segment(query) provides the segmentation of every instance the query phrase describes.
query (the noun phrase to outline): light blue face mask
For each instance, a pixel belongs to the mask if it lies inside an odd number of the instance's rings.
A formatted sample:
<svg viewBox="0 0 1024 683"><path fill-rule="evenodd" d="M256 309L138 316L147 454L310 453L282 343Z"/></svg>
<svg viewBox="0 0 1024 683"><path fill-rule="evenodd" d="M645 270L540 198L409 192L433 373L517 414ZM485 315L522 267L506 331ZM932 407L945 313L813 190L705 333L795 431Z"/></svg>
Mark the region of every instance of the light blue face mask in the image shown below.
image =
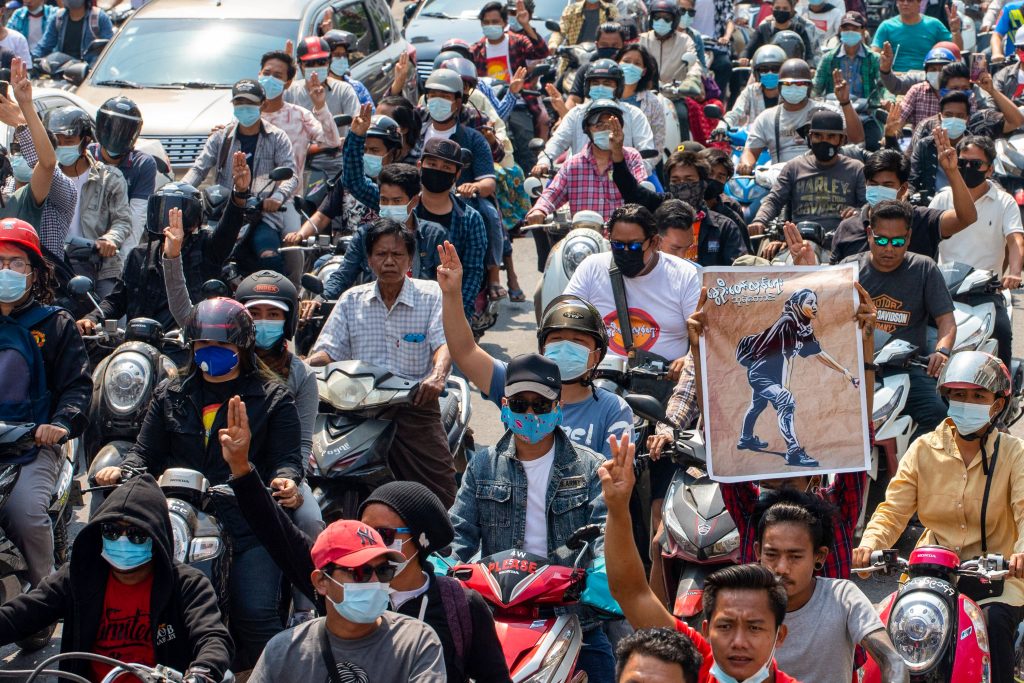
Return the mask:
<svg viewBox="0 0 1024 683"><path fill-rule="evenodd" d="M16 181L20 183L28 183L32 177L33 169L22 155L18 154L9 156L9 160L11 164L13 174Z"/></svg>
<svg viewBox="0 0 1024 683"><path fill-rule="evenodd" d="M591 100L606 99L614 99L614 88L604 85L594 85L589 87L588 94Z"/></svg>
<svg viewBox="0 0 1024 683"><path fill-rule="evenodd" d="M306 79L309 79L311 75L316 74L320 83L322 84L326 82L328 76L329 68L330 67L325 66L321 67L314 67L304 68L304 75Z"/></svg>
<svg viewBox="0 0 1024 683"><path fill-rule="evenodd" d="M58 163L64 166L70 166L76 163L81 154L80 149L78 145L65 145L61 146L58 146L55 151Z"/></svg>
<svg viewBox="0 0 1024 683"><path fill-rule="evenodd" d="M695 20L695 17L688 14L682 14L680 17L680 24L683 26L688 28L691 27Z"/></svg>
<svg viewBox="0 0 1024 683"><path fill-rule="evenodd" d="M952 420L959 434L964 435L974 434L991 423L991 414L992 404L978 404L949 400L948 415Z"/></svg>
<svg viewBox="0 0 1024 683"><path fill-rule="evenodd" d="M764 88L773 89L777 88L779 83L779 74L769 72L760 75L760 82Z"/></svg>
<svg viewBox="0 0 1024 683"><path fill-rule="evenodd" d="M509 28L514 32L521 32L523 29L523 27L516 17L513 16L509 18Z"/></svg>
<svg viewBox="0 0 1024 683"><path fill-rule="evenodd" d="M260 107L256 105L235 105L233 108L234 115L241 125L246 127L254 125L260 118Z"/></svg>
<svg viewBox="0 0 1024 683"><path fill-rule="evenodd" d="M274 347L284 335L285 320L254 320L256 335L256 346L262 349L269 349Z"/></svg>
<svg viewBox="0 0 1024 683"><path fill-rule="evenodd" d="M623 71L625 83L631 85L638 83L643 74L643 69L635 64L627 63L623 63L619 65Z"/></svg>
<svg viewBox="0 0 1024 683"><path fill-rule="evenodd" d="M433 120L437 122L443 122L449 119L452 114L452 103L446 99L439 97L432 97L427 99L427 109L428 113Z"/></svg>
<svg viewBox="0 0 1024 683"><path fill-rule="evenodd" d="M672 25L670 21L658 18L652 22L652 28L657 35L662 37L668 35L672 29Z"/></svg>
<svg viewBox="0 0 1024 683"><path fill-rule="evenodd" d="M16 302L22 298L27 290L27 282L28 278L27 274L19 273L8 268L0 270L0 302L5 303L12 303Z"/></svg>
<svg viewBox="0 0 1024 683"><path fill-rule="evenodd" d="M807 99L808 91L808 87L804 85L783 85L780 89L780 93L782 97L787 103L795 105L801 103Z"/></svg>
<svg viewBox="0 0 1024 683"><path fill-rule="evenodd" d="M349 70L350 66L348 58L343 56L344 57L337 57L332 59L330 70L337 76L344 76Z"/></svg>
<svg viewBox="0 0 1024 683"><path fill-rule="evenodd" d="M562 382L569 382L583 376L589 369L590 351L580 344L569 340L561 340L551 342L545 345L543 355L553 361L558 365Z"/></svg>
<svg viewBox="0 0 1024 683"><path fill-rule="evenodd" d="M610 131L593 131L591 134L594 145L600 149L606 151L610 149Z"/></svg>
<svg viewBox="0 0 1024 683"><path fill-rule="evenodd" d="M285 85L284 81L269 75L259 75L258 80L266 95L267 99L275 99L283 93Z"/></svg>
<svg viewBox="0 0 1024 683"><path fill-rule="evenodd" d="M866 187L866 200L870 206L874 206L880 202L886 200L895 200L898 196L898 190L880 185L872 185Z"/></svg>
<svg viewBox="0 0 1024 683"><path fill-rule="evenodd" d="M383 613L390 604L390 593L389 584L375 582L342 584L329 575L325 574L329 580L343 588L344 596L342 602L335 602L328 597L328 600L341 617L353 623L368 624L375 622Z"/></svg>
<svg viewBox="0 0 1024 683"><path fill-rule="evenodd" d="M496 41L502 37L504 33L504 27L500 25L489 24L487 25L482 25L482 32L485 38L489 40Z"/></svg>
<svg viewBox="0 0 1024 683"><path fill-rule="evenodd" d="M102 548L101 556L114 568L123 571L130 571L138 568L150 561L152 557L153 539L148 537L143 544L133 544L126 535L122 535L112 542L106 538L102 539Z"/></svg>
<svg viewBox="0 0 1024 683"><path fill-rule="evenodd" d="M745 679L740 680L724 672L717 661L713 663L710 672L719 683L762 683L769 678L771 665L774 655L775 647L775 643L773 643L772 651L767 660L761 668L751 676ZM776 634L776 643L777 641L777 632Z"/></svg>
<svg viewBox="0 0 1024 683"><path fill-rule="evenodd" d="M532 413L518 413L512 412L508 405L504 405L501 410L501 418L504 425L515 434L523 438L530 444L537 444L556 429L562 423L562 411L560 405L549 413L539 415Z"/></svg>
<svg viewBox="0 0 1024 683"><path fill-rule="evenodd" d="M840 34L840 39L845 46L853 46L857 45L862 41L863 37L861 33L857 31L842 31Z"/></svg>
<svg viewBox="0 0 1024 683"><path fill-rule="evenodd" d="M370 178L377 178L381 172L383 164L383 157L370 154L364 154L363 159L363 170L365 175Z"/></svg>
<svg viewBox="0 0 1024 683"><path fill-rule="evenodd" d="M401 224L405 224L410 214L407 203L406 205L380 205L378 213L381 218L389 218Z"/></svg>
<svg viewBox="0 0 1024 683"><path fill-rule="evenodd" d="M961 137L966 132L967 124L963 119L952 117L947 117L943 116L941 119L941 127L946 130L950 138L955 140Z"/></svg>

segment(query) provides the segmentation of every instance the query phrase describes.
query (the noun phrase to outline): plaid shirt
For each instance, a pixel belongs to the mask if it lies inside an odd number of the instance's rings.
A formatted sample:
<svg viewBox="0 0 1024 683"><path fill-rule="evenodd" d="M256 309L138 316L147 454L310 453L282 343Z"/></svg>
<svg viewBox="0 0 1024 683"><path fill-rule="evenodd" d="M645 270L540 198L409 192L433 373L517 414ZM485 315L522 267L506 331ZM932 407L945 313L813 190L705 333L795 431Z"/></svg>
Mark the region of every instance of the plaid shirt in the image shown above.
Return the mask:
<svg viewBox="0 0 1024 683"><path fill-rule="evenodd" d="M833 529L834 540L821 571L815 571L816 575L831 578L850 579L851 563L855 528L860 515L867 475L863 472L836 474L833 484L820 490L817 495L838 508ZM735 522L740 537L741 563L757 562L754 550L757 532L757 521L754 516L760 490L754 482L731 483L721 483L721 491L724 504Z"/></svg>
<svg viewBox="0 0 1024 683"><path fill-rule="evenodd" d="M539 60L548 56L548 47L542 36L538 34L536 41L523 34L511 32L505 32L508 43L508 60L513 74L519 67L527 67L527 60ZM478 76L488 76L487 69L487 38L482 38L470 46L470 53L478 71Z"/></svg>
<svg viewBox="0 0 1024 683"><path fill-rule="evenodd" d="M54 170L51 188L43 205L39 227L35 226L45 249L54 256L63 258L66 240L74 214L78 198L78 193L74 183L65 175L57 164ZM16 129L15 138L27 163L34 168L38 158L28 127L20 126ZM5 187L4 196L9 197L13 192L13 183L9 193Z"/></svg>
<svg viewBox="0 0 1024 683"><path fill-rule="evenodd" d="M932 87L925 81L911 87L904 98L901 107L900 115L902 120L915 127L926 118L939 114L939 97Z"/></svg>
<svg viewBox="0 0 1024 683"><path fill-rule="evenodd" d="M596 211L602 216L610 216L613 211L624 204L622 197L612 178L612 167L610 160L604 172L600 172L593 154L591 145L587 144L584 150L572 156L559 170L536 203L535 208L549 215L555 212L559 207L568 202L571 214L584 210ZM643 161L637 151L627 147L623 151L629 169L638 182L644 181L647 176Z"/></svg>
<svg viewBox="0 0 1024 683"><path fill-rule="evenodd" d="M437 282L405 278L402 288L394 304L389 310L380 296L378 283L369 283L352 288L343 294L328 319L312 352L323 351L333 360L359 360L380 366L403 378L418 381L433 371L433 353L445 343L442 321L441 290Z"/></svg>
<svg viewBox="0 0 1024 683"><path fill-rule="evenodd" d="M697 397L697 387L694 363L692 353L687 353L684 357L679 379L672 392L667 405L665 421L657 423L656 434L673 437L676 430L686 429L700 415L700 409Z"/></svg>
<svg viewBox="0 0 1024 683"><path fill-rule="evenodd" d="M560 20L560 29L561 39L558 44L573 45L579 42L579 34L584 23L584 0L566 6L562 13ZM600 7L598 25L606 22L618 20L618 11L615 3L607 3L601 2Z"/></svg>

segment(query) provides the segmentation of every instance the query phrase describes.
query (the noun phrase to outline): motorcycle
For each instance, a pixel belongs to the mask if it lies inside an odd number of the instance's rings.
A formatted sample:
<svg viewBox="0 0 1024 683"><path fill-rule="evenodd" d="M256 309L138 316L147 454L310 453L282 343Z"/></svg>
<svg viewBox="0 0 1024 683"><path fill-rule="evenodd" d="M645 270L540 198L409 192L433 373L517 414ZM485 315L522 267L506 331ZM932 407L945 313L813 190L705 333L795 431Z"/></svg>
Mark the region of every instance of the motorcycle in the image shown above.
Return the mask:
<svg viewBox="0 0 1024 683"><path fill-rule="evenodd" d="M264 213L263 202L273 193L268 191L279 182L291 179L295 172L289 167L277 167L269 173L267 182L260 190L247 198L243 210L243 226L239 233L236 244L223 268L223 278L233 291L244 278L260 269L258 259L250 244L251 233L263 219ZM222 208L225 204L230 193L226 190L219 190L213 195L218 202L215 206ZM276 212L283 213L287 210L283 203ZM219 220L221 214L217 213L210 217Z"/></svg>
<svg viewBox="0 0 1024 683"><path fill-rule="evenodd" d="M819 223L808 221L800 221L796 226L804 241L810 244L815 254L818 263L829 263L831 252L830 248L835 231L826 232ZM768 240L785 242L786 240L782 230L783 222L778 220L769 225L765 232L765 236ZM793 266L792 256L787 246L782 248L772 260L772 266Z"/></svg>
<svg viewBox="0 0 1024 683"><path fill-rule="evenodd" d="M551 247L547 255L540 286L535 295L535 309L536 317L539 322L543 312L552 300L563 293L578 266L588 256L610 250L609 242L603 235L603 220L599 213L591 211L578 211L569 222L566 213L556 212L553 222L531 227L543 230Z"/></svg>
<svg viewBox="0 0 1024 683"><path fill-rule="evenodd" d="M388 454L397 429L393 419L385 415L391 408L411 404L419 384L396 376L383 368L357 360L345 360L316 369L321 407L314 426L312 452L309 464L309 482L326 524L341 519L355 519L360 503L378 486L396 479L388 464ZM439 398L442 423L448 438L449 450L455 460L464 460L474 447L469 426L471 411L469 387L463 378L452 375L447 381L446 389Z"/></svg>
<svg viewBox="0 0 1024 683"><path fill-rule="evenodd" d="M3 673L9 676L26 676L25 683L41 680L40 676L71 679L70 675L62 673L52 666L60 661L79 659L103 663L113 667L99 683L115 683L119 680L124 680L121 676L127 676L143 683L182 683L185 675L169 667L162 665L152 667L143 664L124 662L117 659L86 652L64 652L47 658L32 670L5 670ZM234 683L235 677L229 670L221 680L221 683Z"/></svg>
<svg viewBox="0 0 1024 683"><path fill-rule="evenodd" d="M601 534L601 526L590 524L574 532L567 541L566 548L577 553L572 567L553 564L550 558L515 549L505 551L481 558L475 562L455 565L448 573L467 587L476 591L492 606L496 630L514 683L531 683L538 681L553 683L585 683L588 675L577 667L579 655L582 648L582 627L576 614L552 615L551 608L579 603L586 581L586 565L594 542Z"/></svg>
<svg viewBox="0 0 1024 683"><path fill-rule="evenodd" d="M1007 564L1002 555L992 554L962 562L954 552L941 546L921 546L912 551L909 561L900 557L896 549L872 552L870 566L857 572L905 573L909 578L896 592L885 598L881 605L880 616L897 652L905 661L912 683L939 681L973 682L990 680L990 661L987 626L981 609L974 600L959 592L958 579L965 577L976 578L984 584L1002 583L1008 573ZM878 666L870 657L864 667L864 683L879 683L883 680Z"/></svg>

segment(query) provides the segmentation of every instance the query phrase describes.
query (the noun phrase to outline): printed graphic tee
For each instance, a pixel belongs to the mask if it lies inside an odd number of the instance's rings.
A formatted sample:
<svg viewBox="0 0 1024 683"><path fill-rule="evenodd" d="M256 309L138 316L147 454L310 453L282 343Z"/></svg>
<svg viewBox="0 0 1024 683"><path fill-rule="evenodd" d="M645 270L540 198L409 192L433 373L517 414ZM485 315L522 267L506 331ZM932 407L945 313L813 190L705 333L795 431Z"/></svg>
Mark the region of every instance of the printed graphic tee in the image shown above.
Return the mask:
<svg viewBox="0 0 1024 683"><path fill-rule="evenodd" d="M499 44L495 45L486 40L486 75L497 80L501 80L507 82L511 82L511 70L509 61L508 46L508 39L506 35Z"/></svg>
<svg viewBox="0 0 1024 683"><path fill-rule="evenodd" d="M101 618L92 651L97 654L132 663L138 663L152 666L156 664L151 625L151 594L153 582L153 573L142 582L132 585L122 584L110 571L107 582ZM96 662L91 662L91 679L100 682L112 667Z"/></svg>

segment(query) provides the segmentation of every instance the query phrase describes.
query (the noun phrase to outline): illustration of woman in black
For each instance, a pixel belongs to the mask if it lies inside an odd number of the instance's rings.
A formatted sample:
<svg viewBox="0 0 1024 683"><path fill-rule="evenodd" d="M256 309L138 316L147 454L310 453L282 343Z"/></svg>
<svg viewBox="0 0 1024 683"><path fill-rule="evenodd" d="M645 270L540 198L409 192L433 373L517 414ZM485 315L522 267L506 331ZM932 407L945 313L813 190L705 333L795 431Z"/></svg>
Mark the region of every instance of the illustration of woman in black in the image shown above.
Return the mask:
<svg viewBox="0 0 1024 683"><path fill-rule="evenodd" d="M860 381L822 349L814 334L811 322L817 317L818 307L817 295L811 289L801 289L790 296L783 306L782 314L774 324L760 333L749 335L741 339L736 348L736 360L747 369L747 378L752 390L751 403L745 415L741 435L736 448L743 450L762 451L768 447L768 443L759 439L753 432L759 416L769 403L776 409L779 430L787 446L786 465L803 467L818 467L818 461L808 455L798 441L795 430L795 399L789 388L794 356L813 357L829 368L842 374L857 389Z"/></svg>

